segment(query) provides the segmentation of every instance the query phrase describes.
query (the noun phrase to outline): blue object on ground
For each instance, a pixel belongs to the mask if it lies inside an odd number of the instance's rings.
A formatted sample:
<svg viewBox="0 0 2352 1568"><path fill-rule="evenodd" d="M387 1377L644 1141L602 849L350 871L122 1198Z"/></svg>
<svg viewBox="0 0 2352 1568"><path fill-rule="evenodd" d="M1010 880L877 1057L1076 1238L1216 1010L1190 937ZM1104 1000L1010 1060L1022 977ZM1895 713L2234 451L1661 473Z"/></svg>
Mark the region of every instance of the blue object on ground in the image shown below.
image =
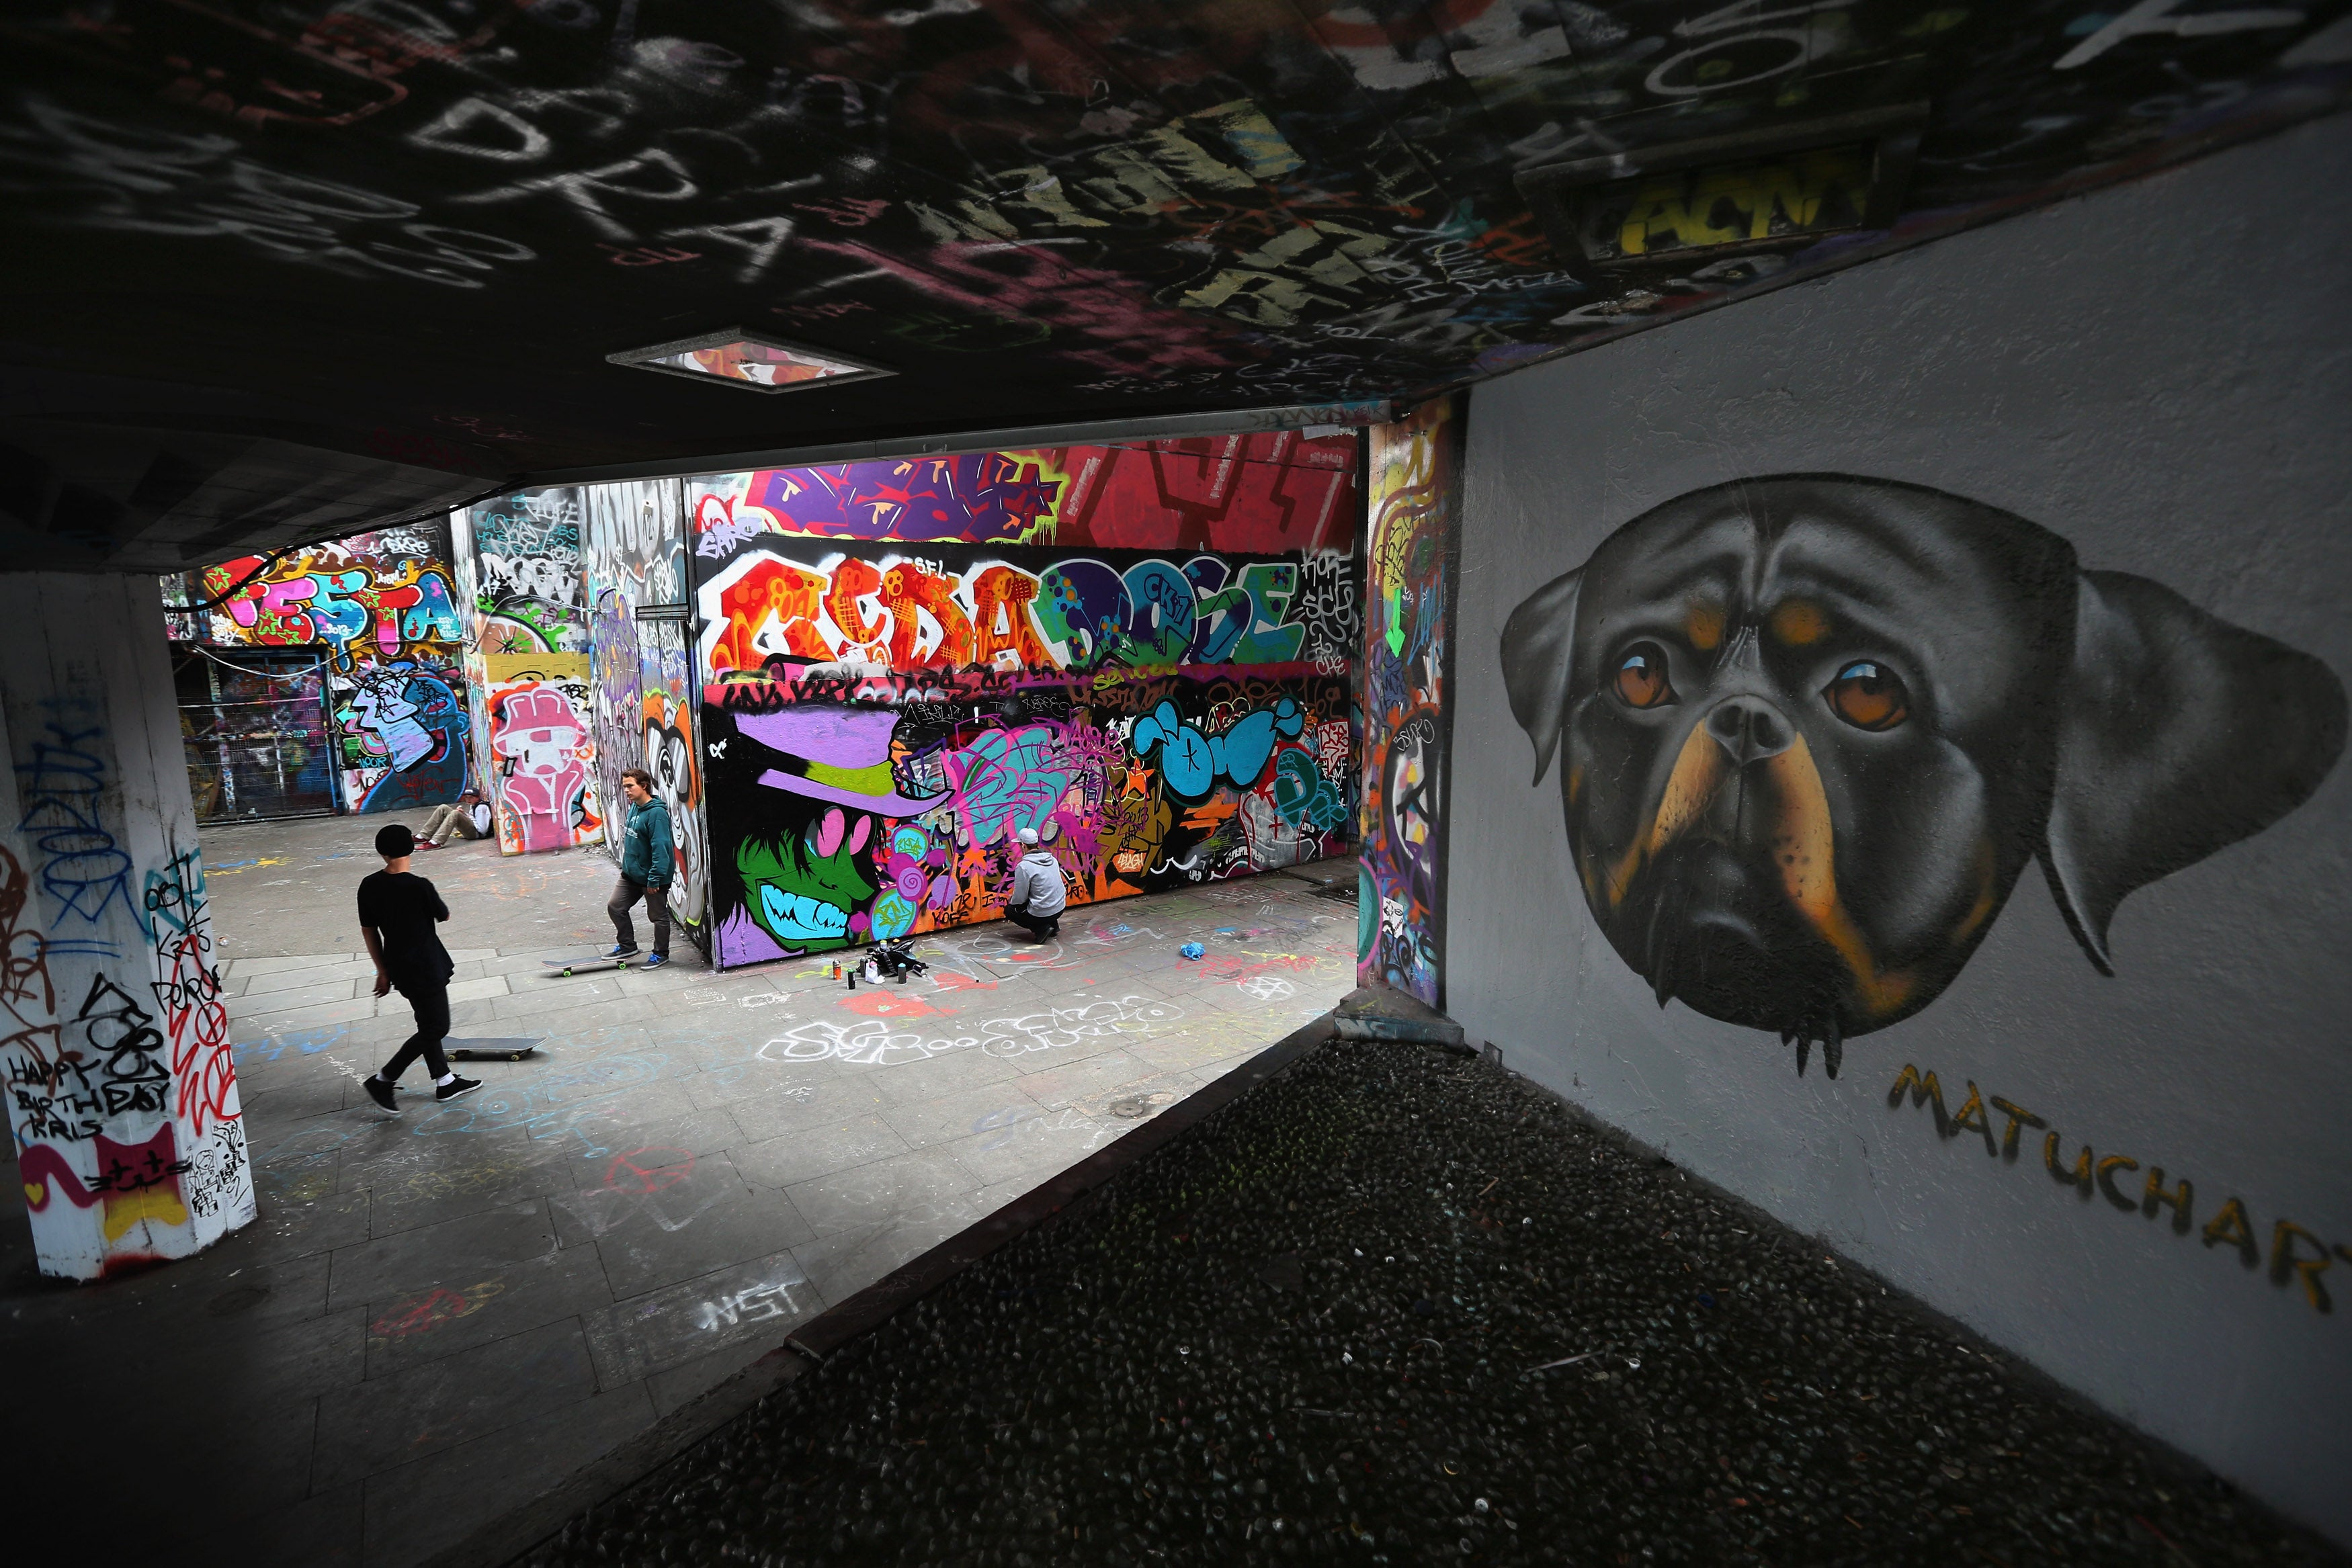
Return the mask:
<svg viewBox="0 0 2352 1568"><path fill-rule="evenodd" d="M1202 957L1205 950L1200 942L1189 942L1182 945L1179 951L1186 959L1199 959Z"/></svg>

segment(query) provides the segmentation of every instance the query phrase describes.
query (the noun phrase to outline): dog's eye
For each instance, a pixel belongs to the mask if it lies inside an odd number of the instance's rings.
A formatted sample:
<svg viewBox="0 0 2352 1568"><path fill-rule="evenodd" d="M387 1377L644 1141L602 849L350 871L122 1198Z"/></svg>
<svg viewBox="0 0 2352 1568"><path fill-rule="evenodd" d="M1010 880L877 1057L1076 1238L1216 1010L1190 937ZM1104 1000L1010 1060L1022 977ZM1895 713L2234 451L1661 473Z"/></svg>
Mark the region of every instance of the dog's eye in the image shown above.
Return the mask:
<svg viewBox="0 0 2352 1568"><path fill-rule="evenodd" d="M1673 703L1675 697L1668 677L1664 652L1652 643L1636 644L1622 660L1614 677L1616 694L1628 706L1637 709L1649 709Z"/></svg>
<svg viewBox="0 0 2352 1568"><path fill-rule="evenodd" d="M1888 730L1903 723L1908 716L1908 694L1901 679L1881 664L1859 660L1843 667L1822 693L1834 713L1844 722L1868 731Z"/></svg>

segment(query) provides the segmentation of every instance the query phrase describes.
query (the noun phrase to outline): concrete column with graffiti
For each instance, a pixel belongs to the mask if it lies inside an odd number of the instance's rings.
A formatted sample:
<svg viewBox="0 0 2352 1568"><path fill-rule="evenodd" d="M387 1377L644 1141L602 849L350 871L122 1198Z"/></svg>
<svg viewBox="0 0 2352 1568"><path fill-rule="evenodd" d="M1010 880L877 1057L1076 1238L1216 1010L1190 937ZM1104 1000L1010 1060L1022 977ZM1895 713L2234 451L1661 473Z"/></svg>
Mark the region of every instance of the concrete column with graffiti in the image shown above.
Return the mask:
<svg viewBox="0 0 2352 1568"><path fill-rule="evenodd" d="M597 779L592 708L589 613L583 602L581 492L569 486L522 492L471 509L464 530L471 549L467 567L474 592L467 664L469 683L479 680L475 708L485 716L483 735L498 834L503 852L520 854L596 842L603 837L604 803Z"/></svg>
<svg viewBox="0 0 2352 1568"><path fill-rule="evenodd" d="M497 797L489 741L489 719L485 654L485 622L470 511L457 508L448 515L451 570L461 628L461 673L467 694L469 746L467 786L476 790L485 801L495 802Z"/></svg>
<svg viewBox="0 0 2352 1568"><path fill-rule="evenodd" d="M1370 431L1366 599L1361 691L1366 732L1361 819L1359 979L1363 984L1386 984L1436 1007L1443 1002L1444 924L1443 904L1446 790L1452 727L1444 697L1451 664L1449 623L1456 574L1462 409L1458 399L1441 399L1423 404L1406 419Z"/></svg>
<svg viewBox="0 0 2352 1568"><path fill-rule="evenodd" d="M10 764L0 780L0 1073L40 1270L50 1276L91 1280L130 1265L191 1255L256 1218L256 1206L156 584L152 579L14 574L0 576L0 723Z"/></svg>
<svg viewBox="0 0 2352 1568"><path fill-rule="evenodd" d="M696 691L687 583L684 485L676 479L593 486L583 490L583 596L589 615L593 668L589 697L596 773L604 800L621 810L623 770L644 767L671 817L675 862L668 894L673 916L691 940L709 950L702 777L694 737ZM617 830L606 835L606 850L618 862L622 849Z"/></svg>

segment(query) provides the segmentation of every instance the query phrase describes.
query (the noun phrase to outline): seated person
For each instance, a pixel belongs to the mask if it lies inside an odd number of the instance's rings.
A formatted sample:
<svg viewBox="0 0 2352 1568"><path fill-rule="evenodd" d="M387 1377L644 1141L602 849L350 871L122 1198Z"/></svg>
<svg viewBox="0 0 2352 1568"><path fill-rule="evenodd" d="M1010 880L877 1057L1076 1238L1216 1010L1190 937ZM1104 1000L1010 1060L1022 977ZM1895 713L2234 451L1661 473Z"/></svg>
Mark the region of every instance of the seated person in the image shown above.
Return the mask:
<svg viewBox="0 0 2352 1568"><path fill-rule="evenodd" d="M491 810L476 790L466 789L457 802L436 808L416 836L420 847L428 849L440 847L454 838L470 840L486 837L491 826Z"/></svg>
<svg viewBox="0 0 2352 1568"><path fill-rule="evenodd" d="M1006 918L1028 931L1034 941L1043 942L1058 935L1058 916L1066 907L1066 886L1058 862L1051 853L1037 847L1040 840L1035 830L1021 829L1016 836L1024 852L1015 868L1013 886L1006 910Z"/></svg>

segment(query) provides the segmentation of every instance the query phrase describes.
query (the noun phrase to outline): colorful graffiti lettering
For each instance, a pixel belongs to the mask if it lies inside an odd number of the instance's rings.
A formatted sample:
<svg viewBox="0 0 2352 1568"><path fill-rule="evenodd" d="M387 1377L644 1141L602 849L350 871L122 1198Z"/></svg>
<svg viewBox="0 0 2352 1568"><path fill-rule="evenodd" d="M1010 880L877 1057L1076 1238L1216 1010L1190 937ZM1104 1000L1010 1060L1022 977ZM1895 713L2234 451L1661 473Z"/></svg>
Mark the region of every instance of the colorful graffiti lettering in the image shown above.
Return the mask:
<svg viewBox="0 0 2352 1568"><path fill-rule="evenodd" d="M1246 788L1263 773L1277 737L1297 737L1304 727L1304 714L1296 701L1285 695L1270 708L1249 714L1220 735L1211 736L1179 716L1174 703L1164 700L1133 727L1132 739L1139 758L1159 752L1163 779L1175 793L1190 801L1202 799L1223 779ZM1315 765L1310 756L1307 765L1311 772Z"/></svg>
<svg viewBox="0 0 2352 1568"><path fill-rule="evenodd" d="M1279 553L1346 549L1355 500L1356 443L1352 436L1307 437L1288 431L1101 446L1005 451L719 475L694 481L688 497L698 555L721 560L763 532L855 539L1206 549L1225 553Z"/></svg>
<svg viewBox="0 0 2352 1568"><path fill-rule="evenodd" d="M1058 729L1032 727L1018 730L993 729L982 732L968 746L945 754L945 770L962 809L966 833L979 843L993 842L1004 836L1008 821L1013 831L1041 831L1069 787L1074 770L1070 758L1058 748Z"/></svg>
<svg viewBox="0 0 2352 1568"><path fill-rule="evenodd" d="M197 576L205 599L236 591L209 612L209 642L223 645L280 646L324 644L336 669L350 670L362 658L391 661L425 645L454 645L462 636L441 530L436 527L355 536L290 553L267 564L261 557L244 557L207 567Z"/></svg>
<svg viewBox="0 0 2352 1568"><path fill-rule="evenodd" d="M999 558L958 548L952 559L922 559L869 548L865 553L816 552L780 538L768 538L706 578L699 589L702 668L714 679L746 674L784 679L808 666L845 664L898 671L1092 671L1108 667L1168 671L1189 665L1279 665L1299 660L1308 628L1285 622L1301 572L1297 561L1234 563L1206 555L1177 562L1156 556L1115 566L1103 559L1019 550Z"/></svg>
<svg viewBox="0 0 2352 1568"><path fill-rule="evenodd" d="M468 719L458 664L466 628L452 581L446 529L436 524L363 534L300 550L271 561L250 556L206 568L194 577L207 598L236 591L208 612L169 615L175 637L228 647L315 647L320 651L341 803L346 810L364 812L440 804L455 799L465 783Z"/></svg>

